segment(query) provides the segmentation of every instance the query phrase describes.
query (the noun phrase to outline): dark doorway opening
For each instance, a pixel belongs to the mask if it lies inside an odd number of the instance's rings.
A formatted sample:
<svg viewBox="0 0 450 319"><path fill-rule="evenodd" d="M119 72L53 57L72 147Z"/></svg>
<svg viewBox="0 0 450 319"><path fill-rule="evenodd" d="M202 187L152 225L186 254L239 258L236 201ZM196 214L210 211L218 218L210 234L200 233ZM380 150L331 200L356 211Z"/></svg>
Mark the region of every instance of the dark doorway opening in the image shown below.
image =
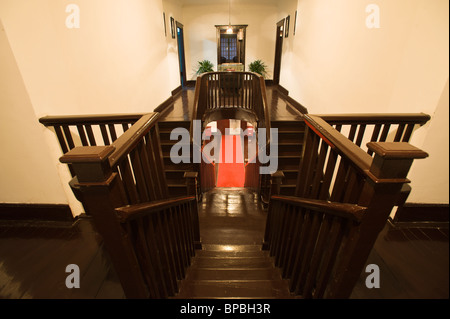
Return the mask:
<svg viewBox="0 0 450 319"><path fill-rule="evenodd" d="M176 23L177 33L177 39L178 53L179 63L180 79L181 85L183 88L186 84L187 79L186 78L185 54L184 47L184 40L183 25L177 21Z"/></svg>
<svg viewBox="0 0 450 319"><path fill-rule="evenodd" d="M281 59L282 55L282 51L284 32L284 27L285 19L283 19L277 23L276 28L276 39L275 56L274 67L273 82L275 85L279 84L280 79Z"/></svg>

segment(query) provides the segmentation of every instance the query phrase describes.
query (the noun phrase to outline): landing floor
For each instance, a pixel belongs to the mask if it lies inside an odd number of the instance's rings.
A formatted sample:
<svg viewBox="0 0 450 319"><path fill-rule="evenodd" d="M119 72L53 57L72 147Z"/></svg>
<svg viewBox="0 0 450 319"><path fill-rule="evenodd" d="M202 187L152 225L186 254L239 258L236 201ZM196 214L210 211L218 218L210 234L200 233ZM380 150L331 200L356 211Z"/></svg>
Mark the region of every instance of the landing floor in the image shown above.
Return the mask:
<svg viewBox="0 0 450 319"><path fill-rule="evenodd" d="M118 281L100 237L89 219L80 219L71 227L61 227L55 224L45 224L14 222L0 222L0 298L10 299L29 298L98 298L124 298L123 291ZM448 228L397 228L387 225L379 236L367 263L375 263L380 267L381 289L367 289L364 283L367 274L362 273L360 281L353 291L352 298L379 299L449 299L449 239ZM251 245L261 242L264 231L266 211L262 209L259 202L254 194L244 189L224 189L216 188L205 195L199 206L200 229L203 245ZM78 264L81 272L81 289L67 289L65 285L66 274L65 267L70 264Z"/></svg>

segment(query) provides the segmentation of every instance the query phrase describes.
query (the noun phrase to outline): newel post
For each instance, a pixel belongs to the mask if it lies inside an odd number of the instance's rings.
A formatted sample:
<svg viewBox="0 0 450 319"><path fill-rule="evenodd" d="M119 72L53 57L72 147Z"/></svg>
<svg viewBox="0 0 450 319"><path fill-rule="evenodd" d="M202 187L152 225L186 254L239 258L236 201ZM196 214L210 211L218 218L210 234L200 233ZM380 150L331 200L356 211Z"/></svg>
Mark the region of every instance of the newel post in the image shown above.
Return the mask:
<svg viewBox="0 0 450 319"><path fill-rule="evenodd" d="M403 185L410 182L406 177L414 160L428 157L427 153L405 142L371 142L367 144L369 150L375 153L370 169L367 173L367 177L358 203L357 204L368 208L364 217L360 225L354 233L349 236L349 241L346 247L345 255L342 261L343 268L340 273L336 274L331 293L330 298L348 298L362 271L379 233L381 232L393 208L396 204Z"/></svg>
<svg viewBox="0 0 450 319"><path fill-rule="evenodd" d="M113 146L89 146L85 147L77 147L66 153L59 159L63 163L70 164L73 168L78 181L76 187L82 194L83 204L86 208L93 219L97 230L104 239L104 243L114 265L127 298L148 298L148 292L143 280L139 265L130 241L115 215L115 208L119 207L124 205L123 196L118 183L118 174L112 171L108 158L115 149Z"/></svg>
<svg viewBox="0 0 450 319"><path fill-rule="evenodd" d="M275 173L271 174L270 189L270 196L271 196L274 195L280 195L282 182L284 177L284 173L281 171L276 171ZM270 197L269 196L269 201L270 199Z"/></svg>

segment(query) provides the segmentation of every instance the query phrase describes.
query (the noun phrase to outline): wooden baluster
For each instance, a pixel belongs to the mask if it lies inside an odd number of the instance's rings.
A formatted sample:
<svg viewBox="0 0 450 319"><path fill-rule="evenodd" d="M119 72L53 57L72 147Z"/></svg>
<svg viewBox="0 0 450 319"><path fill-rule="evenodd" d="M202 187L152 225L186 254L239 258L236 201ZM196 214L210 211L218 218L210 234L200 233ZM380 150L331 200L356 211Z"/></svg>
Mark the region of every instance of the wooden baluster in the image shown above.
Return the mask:
<svg viewBox="0 0 450 319"><path fill-rule="evenodd" d="M125 293L128 298L148 298L149 294L136 257L130 238L126 236L120 224L115 216L114 209L123 205L123 197L118 184L119 182L117 173L113 173L109 165L108 156L114 151L114 147L110 146L102 147L76 147L59 159L63 163L71 164L73 167L79 182L78 186L83 195L83 203L88 209L93 218L97 229L103 238L105 246L109 253Z"/></svg>
<svg viewBox="0 0 450 319"><path fill-rule="evenodd" d="M391 125L392 124L387 123L385 124L384 124L382 132L380 137L378 141L381 142L385 142L389 133L389 132Z"/></svg>
<svg viewBox="0 0 450 319"><path fill-rule="evenodd" d="M103 140L105 146L106 145L110 145L110 142L108 134L106 127L106 125L102 124L99 125Z"/></svg>
<svg viewBox="0 0 450 319"><path fill-rule="evenodd" d="M311 224L311 228L307 237L305 249L300 265L302 265L297 270L298 274L298 278L295 284L295 290L297 294L303 294L304 290L304 285L307 279L310 269L310 265L315 246L316 246L319 231L323 214L317 212L311 211L310 215L312 219Z"/></svg>
<svg viewBox="0 0 450 319"><path fill-rule="evenodd" d="M160 298L161 296L158 289L157 283L157 279L155 271L156 268L152 260L150 253L151 250L147 238L146 233L149 231L145 229L145 225L143 219L138 219L134 222L137 224L137 236L135 244L138 251L140 251L141 256L139 259L143 266L143 275L146 279L147 285L149 288L151 298ZM132 232L131 227L126 227L128 235L130 236ZM124 225L130 226L131 222L128 222Z"/></svg>
<svg viewBox="0 0 450 319"><path fill-rule="evenodd" d="M361 145L364 135L366 127L366 125L365 124L361 124L359 127L358 134L355 143L356 145L361 146Z"/></svg>
<svg viewBox="0 0 450 319"><path fill-rule="evenodd" d="M300 274L299 270L302 264L305 254L307 247L308 242L309 234L312 228L312 215L310 211L306 209L302 208L301 213L304 217L302 225L302 229L300 230L300 234L297 248L295 254L295 259L293 265L292 275L289 283L290 291L293 292L297 290L297 285L300 278Z"/></svg>
<svg viewBox="0 0 450 319"><path fill-rule="evenodd" d="M333 284L330 290L329 297L334 298L347 298L350 294L363 268L368 256L379 233L383 228L389 215L397 200L403 184L409 182L406 177L414 159L425 158L428 154L404 142L397 143L391 142L370 142L366 146L375 153L368 175L371 177L366 179L358 205L369 208L366 212L362 223L357 231L355 229L355 237L349 241L345 248L345 254L342 256L339 270L333 277Z"/></svg>
<svg viewBox="0 0 450 319"><path fill-rule="evenodd" d="M163 267L163 261L162 256L159 252L159 250L156 233L156 214L151 214L147 219L147 233L146 231L147 242L149 246L151 258L152 258L154 267L155 267L156 281L160 297L161 298L166 298L169 294L168 290L167 283L165 279L166 274Z"/></svg>
<svg viewBox="0 0 450 319"><path fill-rule="evenodd" d="M87 138L83 125L77 125L77 129L79 133L80 138L83 146L89 146L89 142L88 142Z"/></svg>
<svg viewBox="0 0 450 319"><path fill-rule="evenodd" d="M64 125L62 126L63 128L64 136L65 136L69 150L74 148L75 147L74 143L69 126L68 125Z"/></svg>
<svg viewBox="0 0 450 319"><path fill-rule="evenodd" d="M414 130L415 124L412 123L407 125L406 131L402 139L402 142L409 142L412 134Z"/></svg>
<svg viewBox="0 0 450 319"><path fill-rule="evenodd" d="M150 131L149 133L151 137L151 141L152 143L155 160L156 167L156 171L158 175L159 184L158 186L161 191L162 198L168 198L168 190L164 167L162 151L160 143L160 137L158 125L155 125Z"/></svg>
<svg viewBox="0 0 450 319"><path fill-rule="evenodd" d="M371 138L370 142L374 142L378 141L379 136L382 124L376 124L374 127L374 129ZM370 150L368 150L368 154L372 156L373 154L374 153Z"/></svg>
<svg viewBox="0 0 450 319"><path fill-rule="evenodd" d="M405 128L405 124L399 124L397 130L396 134L394 138L394 142L400 142Z"/></svg>
<svg viewBox="0 0 450 319"><path fill-rule="evenodd" d="M282 269L282 278L291 278L295 259L296 259L297 245L299 241L300 236L303 223L303 215L300 207L295 207L293 211L294 218L292 224L292 228L293 237L292 237L290 249L288 250L286 262Z"/></svg>
<svg viewBox="0 0 450 319"><path fill-rule="evenodd" d="M92 127L91 125L87 125L85 126L86 130L86 131L88 135L90 146L94 146L98 145L96 143L95 137L93 132Z"/></svg>
<svg viewBox="0 0 450 319"><path fill-rule="evenodd" d="M60 126L56 125L55 124L54 129L56 134L60 145L63 153L67 153L69 151L69 147L67 145L63 134Z"/></svg>
<svg viewBox="0 0 450 319"><path fill-rule="evenodd" d="M111 137L113 143L116 139L117 141L117 135L116 131L115 126L114 124L108 124L108 127Z"/></svg>
<svg viewBox="0 0 450 319"><path fill-rule="evenodd" d="M329 216L325 218L330 219L331 223L330 231L328 235L328 239L326 252L322 258L322 262L317 274L316 289L314 293L313 297L317 299L322 299L325 293L332 275L332 269L335 263L336 258L338 253L341 246L341 242L344 234L345 227L349 222L338 217L333 217Z"/></svg>

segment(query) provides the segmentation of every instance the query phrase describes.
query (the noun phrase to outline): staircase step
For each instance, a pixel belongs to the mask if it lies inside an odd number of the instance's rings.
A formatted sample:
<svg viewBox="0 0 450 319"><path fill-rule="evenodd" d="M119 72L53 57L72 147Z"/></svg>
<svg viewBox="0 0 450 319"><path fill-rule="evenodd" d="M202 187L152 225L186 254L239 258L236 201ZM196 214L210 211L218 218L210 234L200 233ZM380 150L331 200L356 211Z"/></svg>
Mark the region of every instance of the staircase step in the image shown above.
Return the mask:
<svg viewBox="0 0 450 319"><path fill-rule="evenodd" d="M186 280L205 280L212 281L210 280L221 281L235 281L239 280L243 281L256 280L280 280L281 276L280 271L275 268L254 268L248 269L242 268L234 269L206 268L190 268L187 273Z"/></svg>
<svg viewBox="0 0 450 319"><path fill-rule="evenodd" d="M236 280L238 281L228 280L221 281L219 280L185 280L181 283L180 292L175 298L291 298L289 291L287 280Z"/></svg>
<svg viewBox="0 0 450 319"><path fill-rule="evenodd" d="M270 258L266 257L200 257L195 257L193 262L192 267L199 268L253 268L269 268L273 267L273 262Z"/></svg>
<svg viewBox="0 0 450 319"><path fill-rule="evenodd" d="M199 250L201 251L196 251L196 257L212 257L216 258L219 257L223 258L232 257L236 258L237 257L243 257L241 258L250 257L252 258L257 257L268 257L269 253L268 251L229 251L221 250L223 251L215 250Z"/></svg>

